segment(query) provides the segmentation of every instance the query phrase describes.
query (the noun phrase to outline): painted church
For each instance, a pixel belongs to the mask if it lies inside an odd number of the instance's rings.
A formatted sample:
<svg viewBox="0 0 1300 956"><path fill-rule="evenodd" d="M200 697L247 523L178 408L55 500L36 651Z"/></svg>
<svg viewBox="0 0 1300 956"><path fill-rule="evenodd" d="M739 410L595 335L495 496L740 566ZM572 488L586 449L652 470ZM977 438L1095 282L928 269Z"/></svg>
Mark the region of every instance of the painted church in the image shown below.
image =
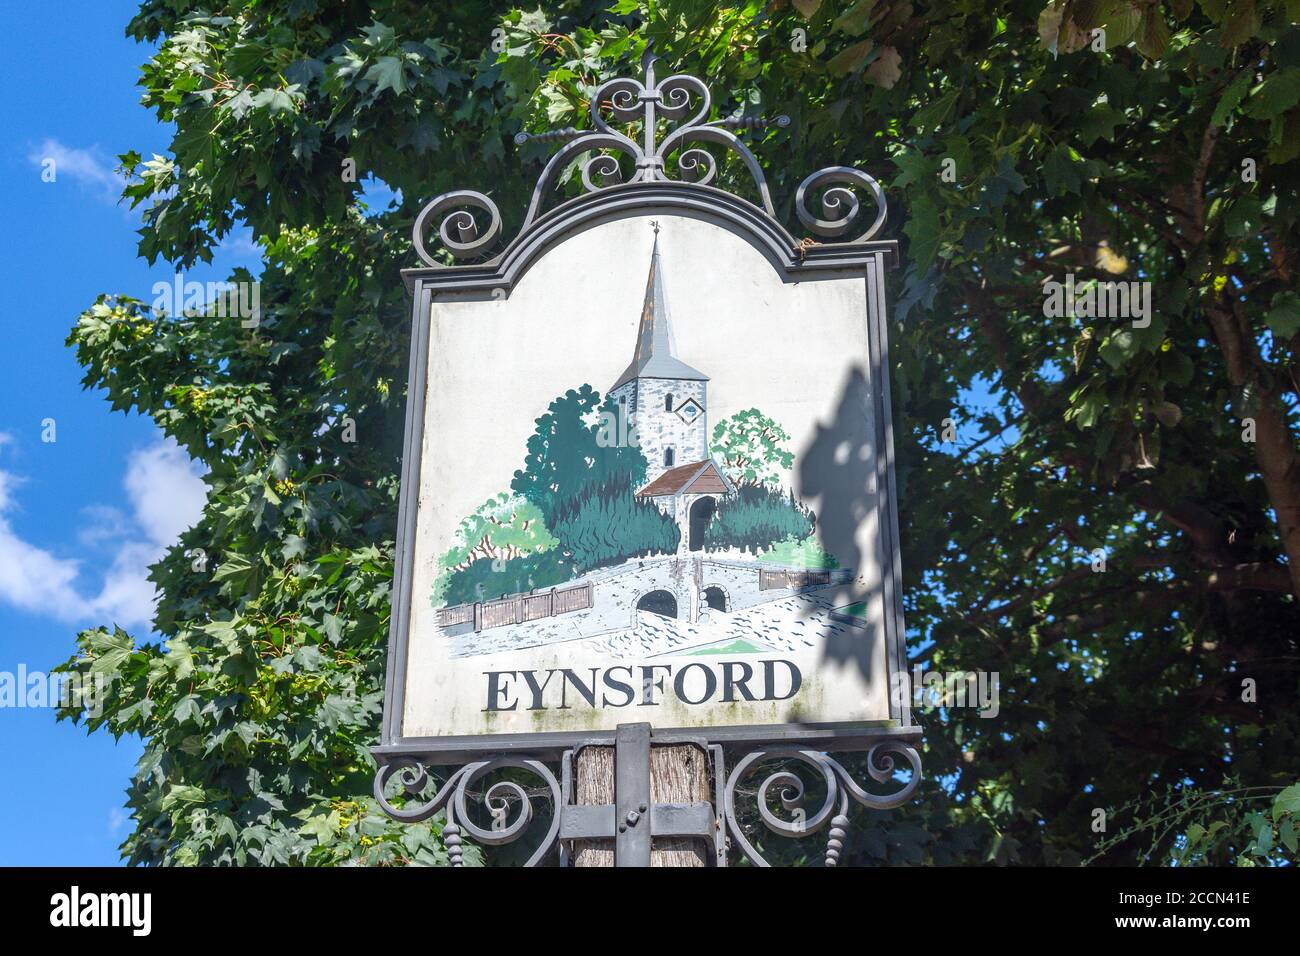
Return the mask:
<svg viewBox="0 0 1300 956"><path fill-rule="evenodd" d="M707 389L709 377L677 358L667 302L657 228L636 345L631 363L607 393L619 404L622 418L637 430L639 446L647 461L647 481L635 496L653 501L662 512L673 517L682 532L678 552L699 551L703 546L703 533L716 511L718 500L737 491L709 452Z"/></svg>

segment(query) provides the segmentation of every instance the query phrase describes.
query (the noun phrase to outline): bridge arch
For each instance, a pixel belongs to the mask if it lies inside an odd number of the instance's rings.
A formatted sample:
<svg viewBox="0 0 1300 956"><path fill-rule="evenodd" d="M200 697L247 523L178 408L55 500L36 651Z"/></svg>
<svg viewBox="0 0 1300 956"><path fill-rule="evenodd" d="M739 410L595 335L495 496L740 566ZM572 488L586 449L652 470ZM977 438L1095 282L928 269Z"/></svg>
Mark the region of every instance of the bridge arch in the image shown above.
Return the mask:
<svg viewBox="0 0 1300 956"><path fill-rule="evenodd" d="M638 595L632 611L632 623L634 627L637 622L637 612L642 610L675 619L681 616L683 608L683 603L680 596L674 589L667 587L656 587L647 590Z"/></svg>
<svg viewBox="0 0 1300 956"><path fill-rule="evenodd" d="M710 610L729 611L733 610L733 606L730 593L725 587L716 583L708 583L702 589L702 604Z"/></svg>

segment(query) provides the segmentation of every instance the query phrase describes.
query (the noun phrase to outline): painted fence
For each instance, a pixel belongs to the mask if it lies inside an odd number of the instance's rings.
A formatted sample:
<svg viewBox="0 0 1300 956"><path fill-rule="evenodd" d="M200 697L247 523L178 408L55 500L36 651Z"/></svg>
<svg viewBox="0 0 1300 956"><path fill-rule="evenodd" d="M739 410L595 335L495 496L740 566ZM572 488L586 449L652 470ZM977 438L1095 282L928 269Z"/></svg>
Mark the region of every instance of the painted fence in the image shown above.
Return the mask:
<svg viewBox="0 0 1300 956"><path fill-rule="evenodd" d="M759 569L759 589L764 590L798 588L827 585L831 583L831 572L827 570L773 570Z"/></svg>
<svg viewBox="0 0 1300 956"><path fill-rule="evenodd" d="M445 628L473 622L475 632L491 628L523 623L592 607L592 582L587 582L575 587L507 595L493 601L469 603L438 609L438 627Z"/></svg>

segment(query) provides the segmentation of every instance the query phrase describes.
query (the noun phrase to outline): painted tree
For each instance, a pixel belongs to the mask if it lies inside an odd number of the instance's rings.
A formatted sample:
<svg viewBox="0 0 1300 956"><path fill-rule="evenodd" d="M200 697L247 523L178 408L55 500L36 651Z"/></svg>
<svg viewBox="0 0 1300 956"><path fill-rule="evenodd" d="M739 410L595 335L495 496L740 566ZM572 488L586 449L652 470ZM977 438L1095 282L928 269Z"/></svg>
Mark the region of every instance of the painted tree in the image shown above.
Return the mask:
<svg viewBox="0 0 1300 956"><path fill-rule="evenodd" d="M639 449L630 444L611 444L601 439L603 424L618 408L589 385L585 384L555 399L536 421L536 429L528 441L524 467L515 473L511 486L514 492L532 502L540 511L549 527L553 527L560 509L583 495L586 490L602 485L618 476L625 476L629 484L638 485L645 476L646 462Z"/></svg>
<svg viewBox="0 0 1300 956"><path fill-rule="evenodd" d="M434 604L438 606L486 601L506 595L522 593L557 586L571 580L578 571L571 557L561 548L550 549L504 559L478 560L448 576L440 600L435 593Z"/></svg>
<svg viewBox="0 0 1300 956"><path fill-rule="evenodd" d="M547 531L541 511L525 498L503 492L487 501L461 522L453 536L454 545L439 559L439 573L434 585L433 604L442 605L450 579L477 562L498 563L549 550L559 542Z"/></svg>
<svg viewBox="0 0 1300 956"><path fill-rule="evenodd" d="M478 560L492 560L512 558L553 547L558 541L547 531L541 512L530 502L520 497L502 493L487 501L461 523L454 534L455 546L445 554L440 563L457 571Z"/></svg>
<svg viewBox="0 0 1300 956"><path fill-rule="evenodd" d="M680 529L674 520L649 501L635 498L636 483L628 473L611 477L602 484L590 486L559 508L555 518L555 534L580 573L602 567L620 564L630 559L649 555L675 553L680 540Z"/></svg>
<svg viewBox="0 0 1300 956"><path fill-rule="evenodd" d="M783 474L790 469L795 457L786 446L791 436L772 419L755 408L749 408L716 423L711 440L711 451L731 480L738 485L779 485Z"/></svg>
<svg viewBox="0 0 1300 956"><path fill-rule="evenodd" d="M1300 737L1293 701L1300 670L1300 469L1297 457L1297 263L1300 259L1300 30L1287 3L1146 2L699 2L546 3L539 11L475 4L244 2L146 0L129 32L150 44L143 103L176 130L167 154L141 163L126 194L143 208L142 255L187 267L245 224L265 250L261 325L155 316L129 298L90 307L71 335L91 387L155 420L209 469L206 514L153 571L162 593L154 638L105 628L83 631L68 667L105 676L110 698L88 727L143 738L146 753L127 795L133 829L123 849L135 863L441 861L438 820L408 828L379 817L368 795L382 681L409 313L397 270L414 262L406 239L421 202L450 188L490 188L501 210L523 210L548 144L511 145L517 130L587 125L586 94L604 79L634 74L647 37L673 70L707 77L720 114L790 114L792 125L748 133L796 239L803 238L788 204L803 175L829 164L858 164L886 184L901 267L891 276L890 369L895 424L908 637L914 663L933 670L998 670L1003 704L996 720L962 709L926 716L926 780L917 800L850 833L841 863L1073 863L1096 853L1095 809L1123 830L1139 796L1168 784L1201 794L1278 793L1293 782ZM1151 316L1046 316L1043 283L1149 281ZM349 163L400 191L389 210L362 210ZM1278 833L1265 851L1215 847L1214 860L1295 858ZM715 184L756 198L743 167L721 160ZM1109 842L1099 862L1137 862L1147 846ZM1195 824L1208 831L1217 815L1198 801ZM341 413L355 423L356 442L343 441ZM1194 833L1190 816L1166 844Z"/></svg>
<svg viewBox="0 0 1300 956"><path fill-rule="evenodd" d="M737 549L758 554L783 541L801 542L812 534L815 524L812 515L789 495L779 489L760 484L748 484L738 488L737 494L720 500L715 514L704 532L704 547L709 550Z"/></svg>

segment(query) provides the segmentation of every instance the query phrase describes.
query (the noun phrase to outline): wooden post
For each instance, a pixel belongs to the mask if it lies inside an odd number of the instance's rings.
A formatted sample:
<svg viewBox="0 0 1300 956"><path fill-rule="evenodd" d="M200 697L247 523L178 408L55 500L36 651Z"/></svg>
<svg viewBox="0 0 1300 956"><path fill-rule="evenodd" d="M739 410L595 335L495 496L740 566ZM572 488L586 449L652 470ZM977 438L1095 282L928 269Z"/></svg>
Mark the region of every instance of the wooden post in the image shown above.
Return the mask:
<svg viewBox="0 0 1300 956"><path fill-rule="evenodd" d="M705 751L692 744L673 744L650 747L650 798L653 803L688 803L711 800L709 756ZM594 805L617 804L615 782L615 746L584 747L578 754L574 774L574 798L576 803ZM712 846L703 841L687 838L655 838L652 843L650 866L655 867L705 867L712 853ZM614 867L614 840L602 839L574 841L573 864L578 867Z"/></svg>

